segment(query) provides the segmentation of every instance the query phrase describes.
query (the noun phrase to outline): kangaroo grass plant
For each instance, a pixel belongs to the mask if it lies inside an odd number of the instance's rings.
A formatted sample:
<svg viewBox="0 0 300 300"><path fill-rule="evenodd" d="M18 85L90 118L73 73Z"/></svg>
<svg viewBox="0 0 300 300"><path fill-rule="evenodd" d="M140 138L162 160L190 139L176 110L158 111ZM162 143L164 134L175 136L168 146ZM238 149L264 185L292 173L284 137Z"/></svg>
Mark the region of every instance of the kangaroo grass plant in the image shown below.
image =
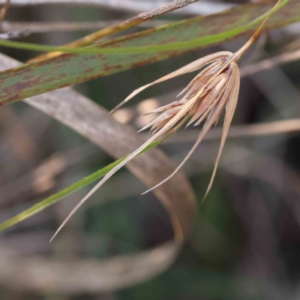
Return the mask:
<svg viewBox="0 0 300 300"><path fill-rule="evenodd" d="M105 175L101 181L77 204L55 233L51 240L55 237L72 216L79 208L93 194L114 174L131 160L143 151L154 141L166 138L187 122L187 126L194 124L194 127L203 123L203 127L195 143L187 155L171 175L150 189L143 193L144 194L156 188L171 178L184 164L189 158L203 139L211 127L217 123L224 109L225 113L221 142L211 177L204 198L206 197L212 186L220 158L237 104L240 85L240 78L238 62L258 37L264 25L271 14L268 14L259 27L250 38L237 52L233 53L225 51L212 54L199 59L159 79L136 90L132 93L111 112L113 112L140 92L149 87L169 79L188 73L202 69L200 72L179 95L184 94L181 100L173 102L148 113L157 114L152 121L141 130L149 129L154 133L153 136ZM273 11L283 0L279 0L273 8Z"/></svg>

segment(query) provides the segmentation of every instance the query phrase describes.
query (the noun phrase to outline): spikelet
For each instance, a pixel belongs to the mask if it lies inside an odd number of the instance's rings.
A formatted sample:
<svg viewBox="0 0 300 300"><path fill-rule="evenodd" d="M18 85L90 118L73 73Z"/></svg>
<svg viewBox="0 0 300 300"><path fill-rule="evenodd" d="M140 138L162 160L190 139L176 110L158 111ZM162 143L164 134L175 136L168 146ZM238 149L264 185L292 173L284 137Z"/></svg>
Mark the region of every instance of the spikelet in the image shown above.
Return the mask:
<svg viewBox="0 0 300 300"><path fill-rule="evenodd" d="M136 95L151 86L184 74L200 70L200 72L179 95L183 95L182 99L161 107L149 113L158 114L154 119L141 130L150 129L154 134L143 144L118 165L105 175L100 181L74 208L55 233L51 240L53 239L82 204L93 194L114 174L131 160L135 157L154 141L160 139L176 130L188 119L187 127L191 125L197 126L203 123L203 126L195 143L187 155L172 174L152 188L143 193L144 194L156 188L171 178L184 164L189 158L203 139L209 130L219 119L223 111L225 111L223 130L219 149L210 181L207 188L204 198L206 197L212 186L220 158L237 104L240 85L240 76L237 62L258 37L261 30L268 18L268 16L251 37L237 52L233 53L226 51L219 52L208 55L193 62L161 78L134 91L111 112L113 112L131 99ZM279 0L275 6L279 5L282 0Z"/></svg>

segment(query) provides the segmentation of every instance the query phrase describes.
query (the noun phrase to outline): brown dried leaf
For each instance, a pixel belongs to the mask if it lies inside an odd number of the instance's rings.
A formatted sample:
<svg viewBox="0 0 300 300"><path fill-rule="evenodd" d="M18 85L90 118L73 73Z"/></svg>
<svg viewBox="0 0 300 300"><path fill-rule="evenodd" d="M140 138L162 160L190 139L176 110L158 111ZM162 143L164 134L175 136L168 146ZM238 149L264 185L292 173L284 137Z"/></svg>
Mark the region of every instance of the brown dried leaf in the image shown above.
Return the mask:
<svg viewBox="0 0 300 300"><path fill-rule="evenodd" d="M191 228L196 212L194 194L188 182L182 174L179 174L169 183L154 192L170 214L177 240L165 243L153 249L139 253L112 258L104 261L92 260L60 260L35 256L22 257L10 250L6 253L1 246L0 253L0 265L6 268L0 268L0 282L17 289L24 289L39 292L47 290L52 292L67 293L80 293L88 291L95 292L111 291L130 286L144 281L164 271L174 260L182 244L182 240L188 233ZM136 148L144 139L141 135L137 135L131 128L114 120L106 111L82 95L69 88L65 88L24 100L30 105L61 122L88 139L114 157L119 158ZM165 155L158 149L152 149L126 166L146 185L150 186L168 174L174 167ZM17 66L19 63L11 58L1 54L0 69L6 69ZM36 276L42 271L45 276Z"/></svg>

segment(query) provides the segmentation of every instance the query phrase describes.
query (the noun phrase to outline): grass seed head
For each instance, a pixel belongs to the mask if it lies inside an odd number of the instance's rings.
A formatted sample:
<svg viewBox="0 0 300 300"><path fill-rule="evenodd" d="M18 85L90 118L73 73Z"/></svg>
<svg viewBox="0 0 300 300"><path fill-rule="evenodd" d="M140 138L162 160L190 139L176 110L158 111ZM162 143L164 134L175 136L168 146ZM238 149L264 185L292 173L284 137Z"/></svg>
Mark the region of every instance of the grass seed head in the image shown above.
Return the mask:
<svg viewBox="0 0 300 300"><path fill-rule="evenodd" d="M240 76L237 62L253 43L257 38L263 26L271 14L269 14L264 20L248 41L235 53L224 51L211 54L197 60L159 79L136 90L132 93L111 112L114 111L146 88L181 75L199 70L200 72L179 95L183 95L181 99L159 108L149 113L158 114L155 118L141 130L149 129L153 132L153 136L132 153L103 177L100 181L75 207L57 230L51 240L55 237L72 216L90 196L96 192L108 179L131 160L147 148L153 142L173 133L187 121L187 126L193 125L197 126L203 123L203 126L195 143L185 158L174 171L164 180L144 193L146 193L156 188L171 178L184 164L189 158L203 139L213 125L217 123L223 111L225 111L223 130L219 149L210 181L207 188L204 198L205 198L212 186L220 158L237 104L240 84ZM280 4L283 0L278 0L273 9Z"/></svg>

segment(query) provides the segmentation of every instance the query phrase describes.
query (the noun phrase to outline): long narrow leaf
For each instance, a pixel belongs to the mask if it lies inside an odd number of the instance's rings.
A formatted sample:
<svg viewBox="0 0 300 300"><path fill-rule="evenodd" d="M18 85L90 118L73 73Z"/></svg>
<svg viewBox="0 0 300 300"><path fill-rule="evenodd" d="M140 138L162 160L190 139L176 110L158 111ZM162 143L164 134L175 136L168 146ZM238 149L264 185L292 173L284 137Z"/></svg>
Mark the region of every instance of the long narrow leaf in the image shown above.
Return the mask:
<svg viewBox="0 0 300 300"><path fill-rule="evenodd" d="M199 0L179 1L174 0L152 11L146 13L142 13L129 19L123 21L112 25L90 34L63 46L75 48L87 46L105 37L109 36L113 34L118 33L132 27L137 26L137 25L162 15L178 9L191 4ZM61 53L60 51L56 51L56 52L45 54L41 56L36 57L29 62L35 62L40 61L54 57L60 55Z"/></svg>
<svg viewBox="0 0 300 300"><path fill-rule="evenodd" d="M68 53L91 54L105 54L109 55L116 54L133 54L153 52L163 51L178 50L184 50L196 47L209 45L209 44L220 41L230 38L247 30L262 22L268 15L272 14L290 1L286 0L281 3L281 4L259 17L245 25L240 27L234 28L230 30L202 37L197 39L193 39L185 42L169 43L164 44L160 45L146 46L128 47L107 47L101 48L98 46L92 46L80 48L60 47L51 46L47 46L36 44L16 42L7 40L0 40L0 45L13 48L29 50L40 51L47 51L45 52L58 51ZM174 26L173 24L169 25L162 26L163 28L168 27Z"/></svg>
<svg viewBox="0 0 300 300"><path fill-rule="evenodd" d="M126 156L118 160L82 179L62 190L45 199L34 205L28 209L17 215L11 218L0 225L0 232L30 217L52 205L63 199L65 197L86 186L94 182L104 176L110 171L128 157ZM149 145L145 150L140 153L142 153L158 145L160 142L160 140Z"/></svg>
<svg viewBox="0 0 300 300"><path fill-rule="evenodd" d="M140 66L178 55L187 51L218 43L239 34L259 19L263 12L269 11L273 4L253 4L238 7L223 13L205 17L198 17L131 35L101 44L101 49L88 47L88 51L109 51L111 54L66 54L47 61L31 64L5 71L0 74L1 89L0 94L0 104L5 104L62 87L79 83L98 77L104 76L124 70ZM266 29L276 28L300 20L300 4L298 0L292 0L276 14L271 17L267 24ZM124 55L125 47L130 54ZM133 50L143 53L131 54ZM86 51L86 48L74 51ZM117 54L122 49L122 54Z"/></svg>

